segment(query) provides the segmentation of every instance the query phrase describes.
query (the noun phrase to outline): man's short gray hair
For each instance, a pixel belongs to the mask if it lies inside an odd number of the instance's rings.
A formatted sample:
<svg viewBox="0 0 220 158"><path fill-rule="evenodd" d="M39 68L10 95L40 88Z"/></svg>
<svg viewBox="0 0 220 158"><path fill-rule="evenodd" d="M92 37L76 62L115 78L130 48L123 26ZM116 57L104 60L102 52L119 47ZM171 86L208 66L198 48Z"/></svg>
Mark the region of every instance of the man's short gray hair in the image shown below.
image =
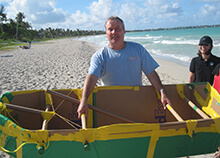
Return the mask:
<svg viewBox="0 0 220 158"><path fill-rule="evenodd" d="M123 20L117 16L110 16L110 17L106 19L105 25L104 25L106 29L106 23L110 20L116 21L120 21L122 24L123 28L125 28L125 26Z"/></svg>

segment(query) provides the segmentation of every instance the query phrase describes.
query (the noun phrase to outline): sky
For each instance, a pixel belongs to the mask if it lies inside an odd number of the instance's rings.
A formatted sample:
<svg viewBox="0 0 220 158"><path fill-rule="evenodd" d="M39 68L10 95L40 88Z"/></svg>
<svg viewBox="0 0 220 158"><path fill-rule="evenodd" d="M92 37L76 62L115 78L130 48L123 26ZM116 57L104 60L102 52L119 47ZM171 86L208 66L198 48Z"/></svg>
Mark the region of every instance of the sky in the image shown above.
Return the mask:
<svg viewBox="0 0 220 158"><path fill-rule="evenodd" d="M33 29L48 28L48 27L55 28L60 28L74 30L78 29L83 30L104 30L105 19L112 15L118 16L124 20L126 30L140 30L147 29L168 28L186 26L211 25L220 24L220 0L79 0L14 0L0 0L0 4L3 4L6 9L4 13L6 13L8 18L15 19L17 13L22 12L25 16L25 21L30 23Z"/></svg>

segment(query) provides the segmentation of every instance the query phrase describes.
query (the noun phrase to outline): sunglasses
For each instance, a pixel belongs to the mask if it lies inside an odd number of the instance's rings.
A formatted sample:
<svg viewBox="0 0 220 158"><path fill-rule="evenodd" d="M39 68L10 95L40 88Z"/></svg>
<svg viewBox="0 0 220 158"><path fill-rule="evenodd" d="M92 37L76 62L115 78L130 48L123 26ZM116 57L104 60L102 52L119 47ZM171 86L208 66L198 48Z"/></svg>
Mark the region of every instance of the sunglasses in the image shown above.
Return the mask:
<svg viewBox="0 0 220 158"><path fill-rule="evenodd" d="M199 44L199 46L209 46L211 44Z"/></svg>

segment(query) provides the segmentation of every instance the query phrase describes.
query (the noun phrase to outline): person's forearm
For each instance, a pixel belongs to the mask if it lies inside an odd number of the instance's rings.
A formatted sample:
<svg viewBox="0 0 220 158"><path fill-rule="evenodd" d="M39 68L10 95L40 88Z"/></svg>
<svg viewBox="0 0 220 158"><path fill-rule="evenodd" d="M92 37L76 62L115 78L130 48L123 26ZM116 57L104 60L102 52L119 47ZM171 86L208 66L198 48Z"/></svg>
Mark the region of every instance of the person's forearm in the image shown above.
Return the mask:
<svg viewBox="0 0 220 158"><path fill-rule="evenodd" d="M191 78L190 77L188 83L193 83L193 79Z"/></svg>
<svg viewBox="0 0 220 158"><path fill-rule="evenodd" d="M169 99L166 94L166 92L163 88L163 86L160 79L158 75L154 70L153 72L152 72L149 74L147 76L149 80L154 87L161 95L161 103L163 104L164 108L165 109L166 109L166 105L169 104L171 105L171 103Z"/></svg>
<svg viewBox="0 0 220 158"><path fill-rule="evenodd" d="M190 72L189 79L190 80L187 82L192 83L195 81L195 73Z"/></svg>
<svg viewBox="0 0 220 158"><path fill-rule="evenodd" d="M163 87L160 79L158 75L154 70L152 73L151 71L151 73L147 75L147 77L150 82L159 93L162 88L163 90Z"/></svg>
<svg viewBox="0 0 220 158"><path fill-rule="evenodd" d="M188 83L193 83L194 82L194 78L193 77L189 77L189 79Z"/></svg>
<svg viewBox="0 0 220 158"><path fill-rule="evenodd" d="M77 110L79 119L83 113L87 116L85 117L88 117L88 107L87 100L89 96L92 92L95 86L98 79L99 78L93 75L89 74L90 75L87 75L84 85L83 91L82 94L82 98L81 98L79 106Z"/></svg>
<svg viewBox="0 0 220 158"><path fill-rule="evenodd" d="M97 82L98 78L99 77L93 76L95 75L88 74L86 78L86 80L84 84L82 95L81 101L87 101L87 100L89 96L93 90Z"/></svg>

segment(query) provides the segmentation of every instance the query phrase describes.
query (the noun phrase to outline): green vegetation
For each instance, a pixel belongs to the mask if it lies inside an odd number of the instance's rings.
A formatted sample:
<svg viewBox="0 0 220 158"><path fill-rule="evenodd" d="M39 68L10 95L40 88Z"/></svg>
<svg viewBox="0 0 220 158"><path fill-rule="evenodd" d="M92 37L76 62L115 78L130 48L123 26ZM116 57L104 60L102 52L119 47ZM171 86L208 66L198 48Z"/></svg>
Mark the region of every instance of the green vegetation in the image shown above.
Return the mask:
<svg viewBox="0 0 220 158"><path fill-rule="evenodd" d="M33 41L42 41L46 40L59 38L74 37L92 35L104 34L104 32L102 31L95 31L81 30L77 29L73 31L68 29L63 29L59 28L53 29L49 27L49 28L44 29L42 28L39 30L32 29L32 27L30 23L24 21L25 17L24 13L19 12L14 20L12 19L7 19L7 15L3 12L5 12L5 7L2 5L0 5L0 48L7 46L9 46L18 45L19 43Z"/></svg>

